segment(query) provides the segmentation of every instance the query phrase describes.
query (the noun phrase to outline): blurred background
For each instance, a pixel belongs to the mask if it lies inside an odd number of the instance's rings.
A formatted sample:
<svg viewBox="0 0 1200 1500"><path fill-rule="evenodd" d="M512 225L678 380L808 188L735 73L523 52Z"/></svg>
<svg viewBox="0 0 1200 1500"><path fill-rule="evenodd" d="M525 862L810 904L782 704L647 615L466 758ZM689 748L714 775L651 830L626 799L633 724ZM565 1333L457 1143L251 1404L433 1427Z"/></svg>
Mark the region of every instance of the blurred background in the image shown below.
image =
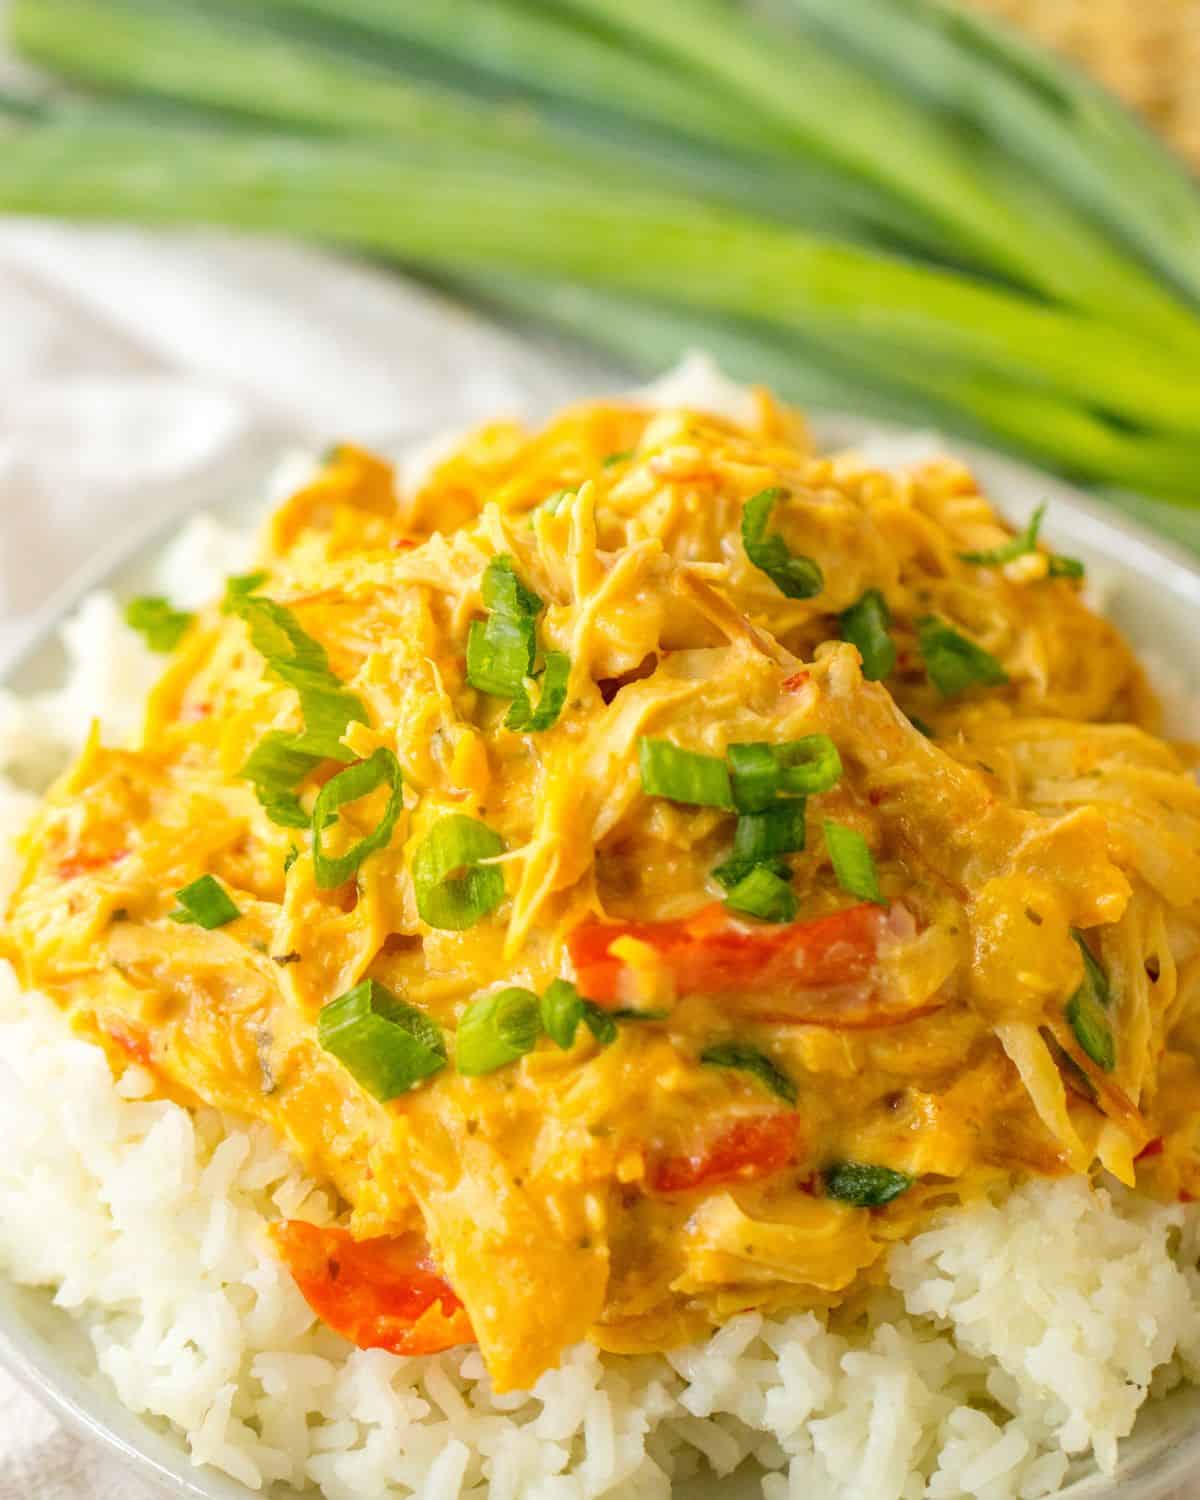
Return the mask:
<svg viewBox="0 0 1200 1500"><path fill-rule="evenodd" d="M764 383L806 408L846 411L990 443L1078 481L1191 547L1200 536L1200 0L440 0L0 0L0 638L108 535L177 497L245 482L265 453L342 436L391 445L500 412L536 414L573 397L624 387L701 348L736 379Z"/></svg>

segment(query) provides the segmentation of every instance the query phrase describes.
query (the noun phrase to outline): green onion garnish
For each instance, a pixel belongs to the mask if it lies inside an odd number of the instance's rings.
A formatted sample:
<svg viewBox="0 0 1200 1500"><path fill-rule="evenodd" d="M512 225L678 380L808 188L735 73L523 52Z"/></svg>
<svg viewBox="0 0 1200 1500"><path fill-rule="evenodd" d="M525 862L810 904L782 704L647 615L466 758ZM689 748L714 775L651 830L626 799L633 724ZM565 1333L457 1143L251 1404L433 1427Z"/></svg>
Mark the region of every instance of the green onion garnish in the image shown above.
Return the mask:
<svg viewBox="0 0 1200 1500"><path fill-rule="evenodd" d="M419 915L429 926L444 930L464 930L473 926L502 903L505 893L504 875L497 866L480 863L504 853L506 846L503 839L485 824L460 813L440 818L425 838L413 858L412 873Z"/></svg>
<svg viewBox="0 0 1200 1500"><path fill-rule="evenodd" d="M221 611L226 614L234 614L238 612L237 606L240 599L256 593L269 578L269 574L264 569L243 575L230 576L227 580Z"/></svg>
<svg viewBox="0 0 1200 1500"><path fill-rule="evenodd" d="M792 874L791 868L785 860L780 859L763 861L755 860L739 860L731 858L713 869L712 875L725 890L731 890L754 869L760 867L768 869L782 881L790 881Z"/></svg>
<svg viewBox="0 0 1200 1500"><path fill-rule="evenodd" d="M526 689L522 683L504 720L504 727L517 731L540 732L550 729L557 720L566 701L571 662L568 654L556 651L546 651L544 669L540 676L540 694L536 708L531 705Z"/></svg>
<svg viewBox="0 0 1200 1500"><path fill-rule="evenodd" d="M481 593L484 606L490 611L512 616L536 617L543 608L543 599L522 582L516 572L514 559L508 554L498 554L488 565L484 572L481 584Z"/></svg>
<svg viewBox="0 0 1200 1500"><path fill-rule="evenodd" d="M630 460L634 455L635 451L634 447L629 449L613 452L605 456L602 461L602 467L606 469L618 464Z"/></svg>
<svg viewBox="0 0 1200 1500"><path fill-rule="evenodd" d="M701 1053L700 1060L703 1065L727 1068L749 1072L774 1094L791 1104L796 1104L797 1091L792 1079L761 1051L747 1045L731 1042L711 1046Z"/></svg>
<svg viewBox="0 0 1200 1500"><path fill-rule="evenodd" d="M1081 1048L1090 1059L1106 1072L1112 1072L1116 1062L1116 1048L1114 1034L1106 1013L1112 997L1108 976L1093 955L1081 933L1073 930L1072 934L1080 950L1084 965L1084 979L1066 1005L1066 1017Z"/></svg>
<svg viewBox="0 0 1200 1500"><path fill-rule="evenodd" d="M879 681L888 677L895 667L896 647L889 633L891 614L883 594L877 589L870 589L863 594L857 602L839 615L841 637L858 648L862 661L863 676L869 681Z"/></svg>
<svg viewBox="0 0 1200 1500"><path fill-rule="evenodd" d="M806 802L798 798L777 802L763 812L744 814L738 817L730 860L757 864L769 861L780 855L803 851L806 841Z"/></svg>
<svg viewBox="0 0 1200 1500"><path fill-rule="evenodd" d="M940 694L946 698L955 697L972 685L999 686L1010 681L1007 673L995 657L942 620L934 616L927 616L918 621L918 646L930 679Z"/></svg>
<svg viewBox="0 0 1200 1500"><path fill-rule="evenodd" d="M537 996L527 989L510 987L493 994L481 997L470 1004L459 1023L456 1040L455 1059L458 1073L469 1076L485 1075L516 1061L534 1049L542 1029L541 1012Z"/></svg>
<svg viewBox="0 0 1200 1500"><path fill-rule="evenodd" d="M830 789L841 778L842 766L836 746L827 735L816 734L780 744L757 742L732 743L727 748L734 802L739 811L750 813L767 810L780 794L815 795Z"/></svg>
<svg viewBox="0 0 1200 1500"><path fill-rule="evenodd" d="M716 757L685 750L669 741L642 737L639 741L639 763L643 790L650 795L693 806L710 806L730 811L734 810L729 771L724 761Z"/></svg>
<svg viewBox="0 0 1200 1500"><path fill-rule="evenodd" d="M1034 511L1026 528L1008 542L991 549L958 553L961 560L978 565L999 566L1036 551L1040 529L1048 506L1044 503ZM1052 553L1048 559L1048 577L1082 578L1085 572L1083 563L1079 560Z"/></svg>
<svg viewBox="0 0 1200 1500"><path fill-rule="evenodd" d="M446 1066L446 1047L440 1028L419 1010L403 1001L376 981L368 978L343 995L323 1007L318 1016L318 1038L320 1045L346 1067L359 1084L376 1098L384 1102L405 1093Z"/></svg>
<svg viewBox="0 0 1200 1500"><path fill-rule="evenodd" d="M824 1186L828 1196L859 1207L877 1207L887 1204L912 1187L914 1179L908 1174L881 1166L851 1162L842 1162L832 1166L823 1173Z"/></svg>
<svg viewBox="0 0 1200 1500"><path fill-rule="evenodd" d="M1047 508L1044 503L1035 509L1026 528L1007 542L990 549L962 552L957 555L961 560L972 564L988 566L999 566L1036 551L1040 528Z"/></svg>
<svg viewBox="0 0 1200 1500"><path fill-rule="evenodd" d="M209 873L175 893L180 906L169 914L171 920L182 925L195 925L209 931L217 929L237 919L241 913L221 884Z"/></svg>
<svg viewBox="0 0 1200 1500"><path fill-rule="evenodd" d="M195 614L175 609L163 596L144 596L130 601L126 608L124 617L127 624L142 635L150 649L159 653L169 653L176 648L195 619Z"/></svg>
<svg viewBox="0 0 1200 1500"><path fill-rule="evenodd" d="M825 584L820 567L812 558L792 553L779 533L767 534L767 528L775 502L788 496L788 492L780 488L772 488L760 492L745 503L741 525L744 550L749 561L768 576L787 597L795 599L808 599L819 593Z"/></svg>
<svg viewBox="0 0 1200 1500"><path fill-rule="evenodd" d="M566 1050L573 1045L579 1024L585 1024L595 1040L603 1045L610 1045L617 1037L617 1013L607 1011L592 1001L581 996L573 982L557 978L548 987L541 999L540 1006L542 1024L547 1034L561 1049Z"/></svg>
<svg viewBox="0 0 1200 1500"><path fill-rule="evenodd" d="M256 573L228 580L223 610L246 621L254 647L265 657L270 672L297 690L305 725L303 732L270 731L243 765L240 775L253 783L257 797L271 820L284 827L306 827L309 821L299 802L297 791L303 780L327 758L347 763L355 757L341 742L351 722L369 723L367 712L357 696L345 689L330 667L324 648L304 631L288 609L255 593L267 575Z"/></svg>
<svg viewBox="0 0 1200 1500"><path fill-rule="evenodd" d="M1081 560L1057 554L1051 554L1048 561L1048 576L1052 578L1082 579L1085 575L1085 565Z"/></svg>
<svg viewBox="0 0 1200 1500"><path fill-rule="evenodd" d="M766 865L760 864L754 866L730 891L725 902L726 907L735 912L753 917L766 922L780 924L794 921L799 909L799 902L789 883Z"/></svg>
<svg viewBox="0 0 1200 1500"><path fill-rule="evenodd" d="M391 839L403 805L403 788L401 768L395 754L382 746L366 759L338 773L323 786L314 805L312 821L314 871L317 887L324 890L335 889L353 877L369 855L386 847ZM339 809L368 795L386 784L392 791L382 817L374 829L343 855L329 856L323 848L324 831L335 821Z"/></svg>
<svg viewBox="0 0 1200 1500"><path fill-rule="evenodd" d="M888 904L881 891L874 861L866 841L858 831L828 819L823 822L824 836L836 879L843 890L862 899L884 905Z"/></svg>
<svg viewBox="0 0 1200 1500"><path fill-rule="evenodd" d="M536 627L530 616L493 612L484 620L473 620L469 628L467 651L467 679L474 688L489 695L511 699L524 695L524 680L532 674L536 652Z"/></svg>

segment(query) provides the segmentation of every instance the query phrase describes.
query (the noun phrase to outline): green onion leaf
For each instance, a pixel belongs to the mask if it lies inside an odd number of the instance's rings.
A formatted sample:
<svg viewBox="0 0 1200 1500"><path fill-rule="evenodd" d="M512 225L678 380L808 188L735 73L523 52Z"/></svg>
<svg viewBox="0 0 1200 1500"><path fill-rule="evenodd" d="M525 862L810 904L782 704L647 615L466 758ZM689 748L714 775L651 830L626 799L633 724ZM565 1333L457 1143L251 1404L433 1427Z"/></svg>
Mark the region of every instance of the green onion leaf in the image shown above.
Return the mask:
<svg viewBox="0 0 1200 1500"><path fill-rule="evenodd" d="M712 875L725 890L732 890L753 870L760 867L768 870L785 883L791 880L792 870L786 861L781 859L761 861L757 860L740 860L731 858L713 869Z"/></svg>
<svg viewBox="0 0 1200 1500"><path fill-rule="evenodd" d="M573 1045L579 1024L584 1023L596 1041L607 1046L615 1041L618 1034L616 1021L620 1013L607 1011L593 1001L580 996L575 984L563 979L556 979L549 985L540 1002L541 1021L546 1034L564 1051Z"/></svg>
<svg viewBox="0 0 1200 1500"><path fill-rule="evenodd" d="M870 589L863 594L857 602L839 615L840 632L843 639L856 646L862 659L863 676L869 681L880 681L888 677L895 667L896 649L888 630L891 622L890 611L882 593L877 589Z"/></svg>
<svg viewBox="0 0 1200 1500"><path fill-rule="evenodd" d="M1084 979L1066 1005L1066 1017L1080 1046L1087 1056L1106 1072L1112 1072L1116 1062L1116 1046L1113 1030L1105 1013L1112 1000L1110 983L1107 975L1092 953L1081 933L1073 929L1072 934L1080 950L1084 965Z"/></svg>
<svg viewBox="0 0 1200 1500"><path fill-rule="evenodd" d="M880 889L876 867L868 845L860 832L831 820L825 820L823 824L824 836L836 879L843 890L862 899L884 905L888 904Z"/></svg>
<svg viewBox="0 0 1200 1500"><path fill-rule="evenodd" d="M938 692L945 698L955 697L972 685L999 686L1009 682L1008 674L994 656L937 617L928 616L918 621L918 646L930 678Z"/></svg>
<svg viewBox="0 0 1200 1500"><path fill-rule="evenodd" d="M987 550L962 552L957 555L963 561L978 565L999 566L1036 551L1039 532L1047 508L1044 503L1034 510L1026 529L1005 543Z"/></svg>
<svg viewBox="0 0 1200 1500"><path fill-rule="evenodd" d="M231 576L226 581L226 587L221 611L226 614L238 614L238 602L247 596L256 593L269 578L269 574L264 569L247 574Z"/></svg>
<svg viewBox="0 0 1200 1500"><path fill-rule="evenodd" d="M765 865L757 865L730 890L725 902L726 907L735 912L776 924L788 923L795 919L799 908L798 900L790 885Z"/></svg>
<svg viewBox="0 0 1200 1500"><path fill-rule="evenodd" d="M568 654L556 651L546 651L544 670L540 676L540 695L536 709L531 704L523 683L504 720L504 726L512 730L533 733L548 730L555 724L566 701L571 662Z"/></svg>
<svg viewBox="0 0 1200 1500"><path fill-rule="evenodd" d="M237 919L241 913L226 891L212 875L205 875L176 893L179 908L169 914L171 920L181 925L195 925L209 931L217 929Z"/></svg>
<svg viewBox="0 0 1200 1500"><path fill-rule="evenodd" d="M376 981L368 978L343 995L325 1005L318 1015L318 1039L322 1048L336 1058L372 1096L385 1102L407 1092L419 1083L441 1071L446 1065L446 1047L440 1028L419 1010L403 1001Z"/></svg>
<svg viewBox="0 0 1200 1500"><path fill-rule="evenodd" d="M467 677L470 684L478 690L490 695L510 699L524 697L524 680L532 674L536 651L536 628L533 618L526 614L497 612L490 613L485 620L475 620L470 624L467 649Z"/></svg>
<svg viewBox="0 0 1200 1500"><path fill-rule="evenodd" d="M762 491L746 502L743 512L741 527L744 550L749 561L768 576L787 597L795 599L808 599L819 593L824 585L821 569L813 559L792 553L779 533L767 534L767 528L775 503L789 494L785 489L773 488Z"/></svg>
<svg viewBox="0 0 1200 1500"><path fill-rule="evenodd" d="M700 1060L703 1065L727 1068L749 1072L774 1094L790 1104L796 1104L797 1091L792 1079L761 1051L746 1045L730 1042L709 1047L701 1053Z"/></svg>
<svg viewBox="0 0 1200 1500"><path fill-rule="evenodd" d="M272 822L280 826L294 828L308 828L311 820L301 804L295 789L321 762L320 758L294 748L295 736L282 731L271 731L261 740L239 772L240 777L252 783L258 800Z"/></svg>
<svg viewBox="0 0 1200 1500"><path fill-rule="evenodd" d="M1081 560L1058 554L1051 554L1048 561L1048 576L1052 578L1082 579L1085 575L1085 565Z"/></svg>
<svg viewBox="0 0 1200 1500"><path fill-rule="evenodd" d="M314 805L312 820L314 870L317 887L323 890L335 889L353 877L369 855L386 847L391 839L403 805L402 772L398 761L392 750L381 747L366 759L341 771L323 786ZM368 795L386 784L392 791L378 826L340 857L327 855L323 846L323 833L335 819L339 809Z"/></svg>
<svg viewBox="0 0 1200 1500"><path fill-rule="evenodd" d="M914 1179L908 1174L881 1166L851 1162L842 1162L827 1168L823 1175L825 1189L828 1196L859 1207L876 1207L885 1205L901 1195L912 1186Z"/></svg>
<svg viewBox="0 0 1200 1500"><path fill-rule="evenodd" d="M522 582L516 573L514 560L510 554L499 554L490 562L484 572L481 585L482 601L487 610L506 615L536 617L543 608L543 600Z"/></svg>
<svg viewBox="0 0 1200 1500"><path fill-rule="evenodd" d="M772 746L764 742L740 742L727 745L727 754L730 767L732 792L735 805L739 811L750 813L764 810L776 800L779 787L779 765Z"/></svg>
<svg viewBox="0 0 1200 1500"><path fill-rule="evenodd" d="M806 841L806 802L799 798L777 802L763 812L744 814L738 817L730 860L756 864L765 863L781 855L803 851Z"/></svg>
<svg viewBox="0 0 1200 1500"><path fill-rule="evenodd" d="M843 768L836 746L829 736L822 734L813 734L772 747L780 769L780 791L794 795L816 795L829 790L840 780Z"/></svg>
<svg viewBox="0 0 1200 1500"><path fill-rule="evenodd" d="M642 737L639 741L639 763L643 790L650 795L693 806L709 806L731 811L734 807L728 768L722 759L682 749L669 741Z"/></svg>
<svg viewBox="0 0 1200 1500"><path fill-rule="evenodd" d="M429 926L443 930L464 930L473 926L502 903L505 895L504 875L498 867L480 863L504 853L506 846L503 839L485 824L460 813L441 818L432 828L414 855L412 873L419 915Z"/></svg>
<svg viewBox="0 0 1200 1500"><path fill-rule="evenodd" d="M537 996L527 989L511 986L493 994L481 997L469 1005L458 1026L455 1055L458 1073L468 1076L485 1075L514 1062L534 1049L542 1029L540 1006Z"/></svg>
<svg viewBox="0 0 1200 1500"><path fill-rule="evenodd" d="M290 610L253 592L267 576L257 573L228 580L223 609L245 620L254 646L265 657L269 671L297 691L305 726L302 732L269 731L242 768L240 775L254 784L256 794L271 820L284 827L303 827L309 824L297 797L298 786L327 758L349 763L354 756L341 742L351 722L369 723L367 712L357 696L345 689L330 667L324 647L304 631Z"/></svg>
<svg viewBox="0 0 1200 1500"><path fill-rule="evenodd" d="M832 740L822 733L779 744L760 742L734 742L727 747L733 797L738 810L745 813L758 813L769 809L780 794L806 795L823 793L835 785L842 775L840 756Z"/></svg>
<svg viewBox="0 0 1200 1500"><path fill-rule="evenodd" d="M165 597L158 596L144 596L133 600L127 605L124 618L127 624L142 635L150 649L159 653L169 653L176 648L195 619L192 613L176 610Z"/></svg>

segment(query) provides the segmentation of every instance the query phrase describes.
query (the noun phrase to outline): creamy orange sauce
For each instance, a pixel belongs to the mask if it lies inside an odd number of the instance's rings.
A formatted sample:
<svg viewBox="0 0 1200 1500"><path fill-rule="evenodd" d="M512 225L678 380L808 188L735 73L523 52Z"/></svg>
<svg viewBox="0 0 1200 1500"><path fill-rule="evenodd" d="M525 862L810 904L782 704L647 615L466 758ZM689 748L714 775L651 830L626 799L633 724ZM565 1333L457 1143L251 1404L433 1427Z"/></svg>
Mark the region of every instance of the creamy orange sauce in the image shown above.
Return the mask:
<svg viewBox="0 0 1200 1500"><path fill-rule="evenodd" d="M748 1307L835 1306L876 1273L889 1242L915 1232L937 1207L1038 1175L1106 1169L1163 1196L1197 1194L1200 795L1181 755L1155 736L1156 707L1132 653L1039 549L993 566L962 559L1011 539L965 469L943 460L898 477L811 453L801 424L763 397L751 429L688 411L600 405L571 410L537 435L506 424L483 429L409 494L378 459L345 447L273 517L263 539L261 594L285 607L366 713L346 731L347 759L390 750L403 770L404 810L388 841L335 890L317 884L309 830L274 823L241 771L266 732L301 730L298 693L271 671L239 616L214 606L199 617L169 662L134 748L91 743L35 816L2 942L26 983L49 993L121 1065L148 1064L165 1092L267 1119L348 1203L353 1236L415 1245L453 1288L499 1387L524 1387L583 1336L614 1352L665 1348ZM782 746L815 734L837 746L842 776L807 802L805 848L785 856L796 920L772 925L730 912L712 872L730 854L736 815L647 794L638 767L645 737L722 759L739 742ZM540 599L539 644L571 659L565 706L551 729L506 729L508 703L470 685L465 654L488 563L502 554ZM320 1012L366 976L376 980L443 1030L448 1066L401 1096L381 1103L319 1041ZM540 994L560 976L604 1008L649 1012L652 1019L619 1017L610 1043L582 1026L566 1051L545 1035L519 1060L479 1077L456 1071L456 1029L475 998L509 984ZM473 817L504 839L502 902L466 931L432 927L417 910L413 858L439 818ZM792 599L746 553L740 525L747 500L778 488L770 531L821 568L821 589ZM932 614L985 650L1007 679L947 696L931 681L918 623ZM897 664L883 682L868 681L838 618L870 589L887 600ZM1105 977L1112 1067L1096 1062L1069 1014L1086 974L1080 936ZM870 850L882 901L849 893L833 871L825 820L857 832ZM213 932L171 921L177 893L205 873L217 877L240 915ZM866 1206L831 1190L846 1162L904 1176L891 1201ZM379 823L385 792L344 807L326 842L342 851ZM766 1058L788 1087L700 1057L733 1044ZM315 765L298 790L306 813L339 763ZM424 1298L421 1315L462 1335L464 1314Z"/></svg>

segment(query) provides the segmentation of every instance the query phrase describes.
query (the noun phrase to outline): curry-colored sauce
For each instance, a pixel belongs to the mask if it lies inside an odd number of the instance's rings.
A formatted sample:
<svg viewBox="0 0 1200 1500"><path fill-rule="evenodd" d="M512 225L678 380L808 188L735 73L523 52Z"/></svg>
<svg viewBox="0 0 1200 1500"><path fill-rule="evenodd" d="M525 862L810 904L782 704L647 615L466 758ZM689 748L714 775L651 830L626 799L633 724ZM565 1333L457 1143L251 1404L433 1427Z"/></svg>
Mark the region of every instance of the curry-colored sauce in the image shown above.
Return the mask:
<svg viewBox="0 0 1200 1500"><path fill-rule="evenodd" d="M482 429L407 494L379 460L345 447L273 517L262 542L263 593L287 608L368 711L344 741L358 758L386 746L403 767L406 807L390 841L336 891L318 887L308 832L273 823L240 771L266 731L300 729L298 695L268 669L241 619L214 606L197 620L167 666L135 748L90 745L35 815L2 942L25 982L50 994L114 1060L149 1066L166 1092L267 1119L348 1203L355 1237L422 1236L467 1313L498 1387L526 1386L583 1336L615 1352L666 1348L748 1307L836 1306L878 1274L888 1243L917 1231L939 1207L1037 1175L1111 1170L1165 1197L1198 1194L1200 794L1180 754L1156 737L1156 705L1129 647L1037 549L1000 566L962 560L1010 539L967 471L946 460L887 475L853 458L814 458L799 422L764 398L749 429L694 412L597 405L568 412L538 435L508 424ZM622 1022L607 1046L582 1027L568 1051L544 1039L518 1062L477 1078L447 1068L402 1097L380 1104L317 1040L321 1007L371 976L453 1035L466 1006L488 988L584 977L584 933L628 1007L657 1018ZM799 932L730 915L712 875L733 839L733 815L647 796L638 774L638 740L649 735L716 757L736 742L782 743L827 734L842 758L842 779L808 803L806 848L788 858ZM501 553L545 603L540 638L571 658L567 701L554 727L536 734L504 728L505 704L470 686L464 654L486 566ZM464 932L431 928L416 909L412 855L446 813L478 818L505 840L503 904ZM785 491L771 528L822 570L816 596L790 599L747 555L740 529L745 502L768 487ZM989 653L1008 680L945 698L929 680L917 622L938 615ZM867 681L838 616L874 588L888 604L897 666L884 682ZM1077 933L1108 977L1114 1066L1097 1066L1066 1017L1085 970ZM858 832L871 852L884 901L865 904L838 883L822 831L826 818ZM177 891L207 872L224 885L241 915L214 932L172 922ZM831 1165L883 1166L913 1181L887 1205L860 1207L825 1190ZM794 1100L777 1097L754 1074L701 1062L705 1049L730 1041L757 1049L794 1084ZM351 844L379 821L380 797L345 808L332 840ZM337 766L331 762L301 788L306 808Z"/></svg>

